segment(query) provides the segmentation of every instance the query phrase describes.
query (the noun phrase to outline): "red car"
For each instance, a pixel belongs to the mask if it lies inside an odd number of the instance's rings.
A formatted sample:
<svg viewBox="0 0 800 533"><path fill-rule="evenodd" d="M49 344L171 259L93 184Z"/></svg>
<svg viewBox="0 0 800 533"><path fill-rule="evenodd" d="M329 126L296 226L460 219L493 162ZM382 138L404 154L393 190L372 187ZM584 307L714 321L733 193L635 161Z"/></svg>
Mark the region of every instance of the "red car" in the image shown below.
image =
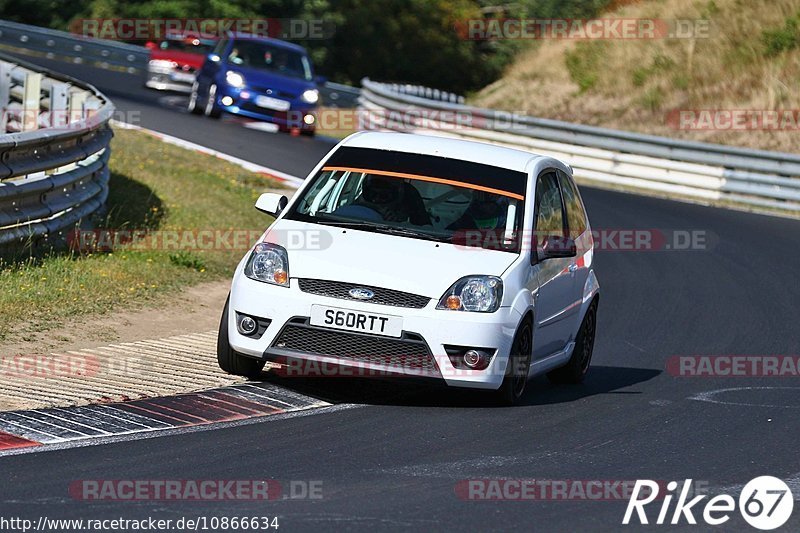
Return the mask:
<svg viewBox="0 0 800 533"><path fill-rule="evenodd" d="M206 57L213 49L216 44L215 40L207 39L194 36L169 36L158 42L147 42L145 46L150 50L150 57L146 86L158 90L168 90L182 92L190 92L195 79L195 73L202 65Z"/></svg>

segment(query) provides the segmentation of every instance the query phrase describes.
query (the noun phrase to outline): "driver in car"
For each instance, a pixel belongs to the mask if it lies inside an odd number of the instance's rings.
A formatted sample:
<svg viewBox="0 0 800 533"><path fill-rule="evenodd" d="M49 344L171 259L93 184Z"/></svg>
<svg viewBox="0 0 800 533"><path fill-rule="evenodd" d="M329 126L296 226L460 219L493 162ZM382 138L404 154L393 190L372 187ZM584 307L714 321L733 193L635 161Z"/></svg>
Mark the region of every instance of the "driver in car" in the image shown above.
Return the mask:
<svg viewBox="0 0 800 533"><path fill-rule="evenodd" d="M416 225L430 225L430 218L425 209L424 203L418 191L413 186L398 178L376 175L369 175L363 180L361 196L351 205L364 207L373 211L379 215L383 221L394 222L410 222Z"/></svg>
<svg viewBox="0 0 800 533"><path fill-rule="evenodd" d="M470 205L460 218L449 225L447 229L454 230L475 230L486 231L495 230L501 228L505 225L504 215L504 209L496 195L483 191L477 190L472 193Z"/></svg>

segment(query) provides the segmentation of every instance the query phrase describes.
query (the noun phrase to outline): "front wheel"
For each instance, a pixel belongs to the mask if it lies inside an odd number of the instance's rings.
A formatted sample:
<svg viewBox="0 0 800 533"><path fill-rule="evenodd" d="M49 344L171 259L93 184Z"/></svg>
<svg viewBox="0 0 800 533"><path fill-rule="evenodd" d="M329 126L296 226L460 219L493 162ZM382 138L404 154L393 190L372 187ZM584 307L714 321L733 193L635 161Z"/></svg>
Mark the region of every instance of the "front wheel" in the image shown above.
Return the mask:
<svg viewBox="0 0 800 533"><path fill-rule="evenodd" d="M532 350L533 333L531 320L527 318L519 328L513 340L506 373L501 386L495 394L499 404L508 406L517 404L521 400L527 384Z"/></svg>
<svg viewBox="0 0 800 533"><path fill-rule="evenodd" d="M597 300L594 300L590 305L585 315L579 331L577 335L574 349L571 357L567 364L548 373L547 376L551 383L558 384L579 384L583 382L588 371L592 356L596 330L596 322Z"/></svg>
<svg viewBox="0 0 800 533"><path fill-rule="evenodd" d="M222 111L216 102L217 84L212 84L209 88L208 92L207 97L204 113L207 117L214 118L220 118Z"/></svg>
<svg viewBox="0 0 800 533"><path fill-rule="evenodd" d="M194 81L191 91L187 108L188 111L193 114L199 115L203 113L203 109L198 105L198 83Z"/></svg>
<svg viewBox="0 0 800 533"><path fill-rule="evenodd" d="M225 308L222 315L217 342L217 357L220 368L226 373L251 378L255 378L259 376L266 362L244 356L231 349L228 336L229 298L226 301Z"/></svg>

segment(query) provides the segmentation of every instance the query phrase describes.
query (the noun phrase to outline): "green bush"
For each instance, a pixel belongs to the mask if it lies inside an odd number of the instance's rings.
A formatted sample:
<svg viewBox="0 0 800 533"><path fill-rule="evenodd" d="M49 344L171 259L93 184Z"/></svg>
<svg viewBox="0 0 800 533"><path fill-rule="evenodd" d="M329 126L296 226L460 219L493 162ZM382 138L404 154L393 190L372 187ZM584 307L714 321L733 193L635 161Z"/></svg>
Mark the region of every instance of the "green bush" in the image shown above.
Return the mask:
<svg viewBox="0 0 800 533"><path fill-rule="evenodd" d="M797 16L786 19L784 27L771 30L764 30L762 33L762 39L765 49L766 56L774 56L786 51L796 48L800 45L800 15Z"/></svg>
<svg viewBox="0 0 800 533"><path fill-rule="evenodd" d="M599 75L599 71L602 66L603 52L606 45L600 41L594 41L590 42L581 42L576 45L574 49L567 52L565 58L565 65L569 74L571 79L579 86L579 91L582 93L592 89L596 85Z"/></svg>

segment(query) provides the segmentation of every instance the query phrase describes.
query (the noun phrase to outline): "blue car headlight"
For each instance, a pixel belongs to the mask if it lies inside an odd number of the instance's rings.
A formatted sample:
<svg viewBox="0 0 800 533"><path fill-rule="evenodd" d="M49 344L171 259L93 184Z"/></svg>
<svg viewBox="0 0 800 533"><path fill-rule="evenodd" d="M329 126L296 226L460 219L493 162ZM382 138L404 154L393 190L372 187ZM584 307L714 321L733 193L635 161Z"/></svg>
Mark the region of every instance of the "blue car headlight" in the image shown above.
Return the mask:
<svg viewBox="0 0 800 533"><path fill-rule="evenodd" d="M226 71L226 81L230 86L235 88L239 88L244 86L245 82L243 75L237 72L233 71Z"/></svg>
<svg viewBox="0 0 800 533"><path fill-rule="evenodd" d="M309 89L304 91L302 95L302 100L308 103L313 104L319 102L319 91L315 89Z"/></svg>

